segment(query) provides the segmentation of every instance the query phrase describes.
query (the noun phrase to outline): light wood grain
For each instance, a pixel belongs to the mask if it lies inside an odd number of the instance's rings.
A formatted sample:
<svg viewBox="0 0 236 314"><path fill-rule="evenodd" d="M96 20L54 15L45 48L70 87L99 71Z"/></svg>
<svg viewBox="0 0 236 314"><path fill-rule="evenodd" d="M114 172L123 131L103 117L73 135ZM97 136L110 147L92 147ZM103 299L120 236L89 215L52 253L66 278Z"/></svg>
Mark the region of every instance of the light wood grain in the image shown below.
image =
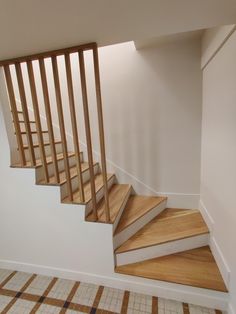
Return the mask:
<svg viewBox="0 0 236 314"><path fill-rule="evenodd" d="M68 154L68 150L66 134L64 118L62 100L60 85L60 82L58 68L57 57L55 56L51 58L52 64L54 83L56 98L57 109L59 125L60 132L62 144L62 148L64 159L64 164L66 176L67 187L67 191L69 199L73 200L72 186L70 176L69 164L67 156Z"/></svg>
<svg viewBox="0 0 236 314"><path fill-rule="evenodd" d="M49 93L48 88L47 77L46 72L44 59L39 59L39 64L41 80L43 93L46 118L49 135L49 139L51 152L53 165L54 170L54 174L56 178L56 180L59 184L59 175L57 159L56 155L55 140L53 127L51 110L50 103Z"/></svg>
<svg viewBox="0 0 236 314"><path fill-rule="evenodd" d="M5 76L8 92L10 103L13 118L14 128L15 126L15 131L17 142L19 152L20 162L20 163L23 168L26 164L26 162L25 153L23 147L23 140L21 134L21 130L20 126L17 112L17 108L15 96L12 79L9 66L8 65L4 67Z"/></svg>
<svg viewBox="0 0 236 314"><path fill-rule="evenodd" d="M27 64L28 75L32 99L33 108L35 119L36 124L36 128L38 139L40 153L45 179L48 183L49 178L47 165L46 160L45 148L42 130L41 119L40 115L39 106L36 88L33 66L32 61L28 61Z"/></svg>
<svg viewBox="0 0 236 314"><path fill-rule="evenodd" d="M88 155L88 159L90 174L90 185L92 201L93 212L94 220L97 220L97 209L96 196L95 179L93 165L93 157L92 142L91 131L89 114L88 101L87 89L85 68L84 57L83 51L79 51L79 66L81 82L82 100L83 102L84 120L86 139L87 151Z"/></svg>
<svg viewBox="0 0 236 314"><path fill-rule="evenodd" d="M166 200L166 197L144 196L135 195L130 197L126 206L116 230L115 233L116 234L120 232L138 219L140 218L152 209L159 205L162 202Z"/></svg>
<svg viewBox="0 0 236 314"><path fill-rule="evenodd" d="M199 211L195 210L181 209L166 209L159 215L141 229L133 236L119 247L115 252L120 253L155 245L199 235L209 233L209 231Z"/></svg>
<svg viewBox="0 0 236 314"><path fill-rule="evenodd" d="M28 143L30 160L33 167L35 164L35 153L33 147L33 142L29 117L27 102L26 96L25 89L22 72L21 65L20 63L16 63L15 65L15 69L20 97L20 99L23 113L25 129Z"/></svg>
<svg viewBox="0 0 236 314"><path fill-rule="evenodd" d="M227 289L209 247L208 246L196 249L174 254L137 263L116 267L115 271L123 274L164 281L197 287L215 290L223 292L227 292Z"/></svg>
<svg viewBox="0 0 236 314"><path fill-rule="evenodd" d="M68 92L69 102L70 114L72 129L73 137L73 141L75 152L77 168L78 177L79 183L80 197L82 201L84 201L83 180L82 174L82 170L80 156L80 151L79 136L78 131L75 104L73 86L71 67L70 55L68 52L65 56L66 73L67 79Z"/></svg>
<svg viewBox="0 0 236 314"><path fill-rule="evenodd" d="M109 201L110 219L110 223L114 223L115 220L118 214L125 202L129 194L131 189L131 185L127 184L114 184L110 190L109 191ZM97 217L97 222L103 222L103 223L107 222L106 211L106 207L104 197L99 203L97 209L98 219ZM88 221L93 221L93 215L89 214L86 219Z"/></svg>
<svg viewBox="0 0 236 314"><path fill-rule="evenodd" d="M63 203L76 204L85 204L89 202L92 198L90 185L90 181L89 181L85 183L84 184L85 202L82 202L80 198L80 195L79 190L78 190L73 193L73 201L70 201L66 196L62 201ZM99 174L95 176L95 181L94 179L95 185L95 193L98 193L103 187L103 178L101 174ZM114 174L107 174L107 179L108 181L114 178Z"/></svg>
<svg viewBox="0 0 236 314"><path fill-rule="evenodd" d="M13 168L35 168L40 167L42 166L42 162L41 159L36 159L36 165L32 167L30 162L29 161L22 167L21 163L15 163L10 166ZM47 156L46 159L47 165L53 163L52 156ZM62 153L59 153L56 155L57 161L63 160L63 158L64 158ZM75 155L72 151L71 153L68 153L68 158L70 158L74 156ZM82 157L82 152L81 155Z"/></svg>
<svg viewBox="0 0 236 314"><path fill-rule="evenodd" d="M97 106L98 121L99 137L100 148L101 162L102 173L103 177L104 187L104 202L105 210L106 222L110 222L111 218L110 215L111 215L109 207L109 204L108 189L106 177L107 177L106 159L105 146L104 125L103 118L103 114L102 103L101 90L100 75L99 64L98 51L97 47L94 47L93 52L94 69L95 83L96 94Z"/></svg>
<svg viewBox="0 0 236 314"><path fill-rule="evenodd" d="M59 140L54 142L55 145L60 144L63 142ZM35 143L34 145L33 143L33 148L35 148L39 147L39 143ZM45 146L49 146L50 144L50 142L44 142L43 145ZM25 149L29 149L29 146L28 145L24 145L23 148Z"/></svg>
<svg viewBox="0 0 236 314"><path fill-rule="evenodd" d="M47 183L44 179L39 181L37 184L44 185L48 185L46 184L53 185L61 185L65 183L66 183L67 178L66 177L66 173L65 171L61 171L60 173L59 171L59 176L60 180L58 184L54 175L53 175L49 177L49 181ZM72 166L74 167L70 167L70 178L72 179L76 177L77 177L77 166ZM81 162L81 172L83 173L89 169L89 166L87 162L83 162L82 164ZM98 165L95 162L94 167Z"/></svg>

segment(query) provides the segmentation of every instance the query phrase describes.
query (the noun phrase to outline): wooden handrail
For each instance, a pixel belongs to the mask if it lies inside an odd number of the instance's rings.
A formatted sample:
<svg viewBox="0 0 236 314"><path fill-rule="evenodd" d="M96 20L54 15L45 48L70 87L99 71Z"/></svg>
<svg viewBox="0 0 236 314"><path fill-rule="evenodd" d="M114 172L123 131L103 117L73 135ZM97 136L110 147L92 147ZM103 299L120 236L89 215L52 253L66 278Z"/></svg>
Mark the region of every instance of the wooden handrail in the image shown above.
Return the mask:
<svg viewBox="0 0 236 314"><path fill-rule="evenodd" d="M6 81L8 92L10 103L12 113L16 136L20 159L21 166L25 166L26 165L26 161L25 154L23 146L23 142L21 134L21 130L18 116L18 112L17 108L15 95L13 86L12 79L10 71L9 65L5 65L7 66L4 66L4 70Z"/></svg>
<svg viewBox="0 0 236 314"><path fill-rule="evenodd" d="M67 189L69 200L73 201L73 196L71 180L70 173L68 157L68 153L66 136L64 120L62 103L60 85L58 69L57 61L56 57L52 57L52 63L53 73L55 88L56 97L57 109L58 117L59 121L59 125L62 143L62 147L64 160L64 164L65 168L67 185Z"/></svg>
<svg viewBox="0 0 236 314"><path fill-rule="evenodd" d="M37 94L36 89L34 73L33 68L32 61L27 61L27 66L29 81L31 91L32 101L34 113L36 124L36 129L38 138L40 153L45 179L47 183L49 182L49 178L47 165L45 151L43 136L41 123L39 107Z"/></svg>
<svg viewBox="0 0 236 314"><path fill-rule="evenodd" d="M82 173L81 162L80 154L79 139L77 124L76 114L74 97L73 86L71 69L70 54L66 52L65 57L66 73L67 77L68 93L69 99L70 113L72 129L73 139L75 152L77 169L79 185L79 188L80 198L83 203L85 201L83 183Z"/></svg>
<svg viewBox="0 0 236 314"><path fill-rule="evenodd" d="M89 170L90 176L91 197L92 201L94 220L97 220L97 210L96 197L95 180L93 164L93 156L92 145L91 132L89 115L88 104L87 88L86 79L85 68L83 51L79 51L79 65L80 71L81 85L82 95L84 114L85 131L86 135L86 139L88 155Z"/></svg>
<svg viewBox="0 0 236 314"><path fill-rule="evenodd" d="M60 180L59 175L58 165L56 151L55 144L55 140L53 127L51 111L50 106L50 102L48 88L46 73L44 60L43 59L39 59L39 63L41 79L42 87L43 91L44 101L46 116L47 124L49 135L49 139L51 152L53 164L54 171L54 175L57 183L59 184Z"/></svg>
<svg viewBox="0 0 236 314"><path fill-rule="evenodd" d="M21 65L20 63L16 63L15 65L16 73L18 84L21 102L24 119L25 129L28 143L30 159L32 167L33 166L37 165L36 164L35 154L33 145L33 141L31 131L29 116L27 102L26 97L25 90L22 73Z"/></svg>
<svg viewBox="0 0 236 314"><path fill-rule="evenodd" d="M10 65L12 64L21 63L29 61L38 60L44 58L49 58L54 56L54 57L66 54L67 53L74 53L80 51L84 51L94 49L92 48L97 47L97 44L95 43L88 43L90 44L85 44L56 50L43 52L42 53L34 54L28 56L24 56L10 59L2 60L0 62L0 66Z"/></svg>

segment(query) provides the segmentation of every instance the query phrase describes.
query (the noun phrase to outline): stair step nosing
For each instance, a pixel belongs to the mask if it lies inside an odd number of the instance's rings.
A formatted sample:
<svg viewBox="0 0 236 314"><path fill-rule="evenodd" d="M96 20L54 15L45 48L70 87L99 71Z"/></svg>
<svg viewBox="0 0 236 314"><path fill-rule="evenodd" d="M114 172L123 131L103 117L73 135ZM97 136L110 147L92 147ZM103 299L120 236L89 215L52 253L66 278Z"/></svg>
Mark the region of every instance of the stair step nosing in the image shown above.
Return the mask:
<svg viewBox="0 0 236 314"><path fill-rule="evenodd" d="M67 180L68 179L65 179L63 180L59 183L54 182L52 183L47 183L43 180L40 181L36 184L39 185L48 185L57 186L61 186L65 184L66 184ZM78 176L78 173L77 172L75 173L70 177L71 179L72 180ZM89 166L85 166L87 167L85 168L80 172L84 173L89 170ZM95 164L94 162L94 167L98 166L98 162L96 162ZM70 169L75 169L78 167L74 166L69 169L72 170ZM59 172L59 174L61 174L65 172L66 171L63 171ZM51 176L49 179L54 177L55 176Z"/></svg>
<svg viewBox="0 0 236 314"><path fill-rule="evenodd" d="M91 201L91 197L88 201L80 202L75 202L74 200L72 201L67 201L67 198L69 197L65 197L62 201L62 203L68 204L79 205L77 204L86 205ZM112 174L110 178L107 179L107 183L108 182L113 179L114 179L115 175L116 174ZM104 186L102 183L102 185L96 192L96 196L99 193Z"/></svg>
<svg viewBox="0 0 236 314"><path fill-rule="evenodd" d="M197 235L190 237L181 239L177 239L170 242L154 245L135 250L120 253L116 255L116 263L118 266L131 264L151 259L156 258L162 257L190 250L199 248L204 246L209 245L209 234L200 234L202 235Z"/></svg>
<svg viewBox="0 0 236 314"><path fill-rule="evenodd" d="M129 187L126 193L123 198L122 203L119 208L118 210L115 218L114 221L109 222L112 224L114 224L116 220L119 215L121 210L125 205L127 203L128 197L130 194L132 187L132 185L128 184ZM99 217L98 216L98 221L95 222L102 223L107 223L104 221L99 220L100 218L101 220L101 217ZM91 211L87 214L86 219L90 216L92 211ZM90 220L85 220L88 221L90 222Z"/></svg>
<svg viewBox="0 0 236 314"><path fill-rule="evenodd" d="M128 224L121 230L118 232L115 231L114 236L120 233L131 226L132 225L138 220L142 218L142 217L146 215L151 211L161 204L162 203L167 200L167 197L162 197L163 199L157 204L149 208L146 212L142 213L142 215L139 215L141 216L135 218L135 220L134 220Z"/></svg>
<svg viewBox="0 0 236 314"><path fill-rule="evenodd" d="M164 241L162 241L150 244L151 245L141 245L141 246L130 249L125 249L124 251L118 252L117 252L122 245L116 248L114 252L115 252L116 255L125 253L139 250L144 249L150 247L161 245L177 241L181 241L182 240L196 237L204 235L209 235L209 231L204 231L206 232L202 232L198 233L180 237Z"/></svg>

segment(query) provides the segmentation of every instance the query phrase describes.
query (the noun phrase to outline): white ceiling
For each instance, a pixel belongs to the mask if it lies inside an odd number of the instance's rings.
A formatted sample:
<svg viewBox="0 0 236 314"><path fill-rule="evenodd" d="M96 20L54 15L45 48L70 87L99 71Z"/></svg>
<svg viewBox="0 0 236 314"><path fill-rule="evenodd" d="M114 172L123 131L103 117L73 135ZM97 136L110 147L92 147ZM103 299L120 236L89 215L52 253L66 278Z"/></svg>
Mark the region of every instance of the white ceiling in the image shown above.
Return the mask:
<svg viewBox="0 0 236 314"><path fill-rule="evenodd" d="M226 24L233 24L236 20L236 0L231 0L0 0L0 59L13 57L76 45L83 43L96 41L100 45L105 45L132 40L142 40L175 33L196 30Z"/></svg>

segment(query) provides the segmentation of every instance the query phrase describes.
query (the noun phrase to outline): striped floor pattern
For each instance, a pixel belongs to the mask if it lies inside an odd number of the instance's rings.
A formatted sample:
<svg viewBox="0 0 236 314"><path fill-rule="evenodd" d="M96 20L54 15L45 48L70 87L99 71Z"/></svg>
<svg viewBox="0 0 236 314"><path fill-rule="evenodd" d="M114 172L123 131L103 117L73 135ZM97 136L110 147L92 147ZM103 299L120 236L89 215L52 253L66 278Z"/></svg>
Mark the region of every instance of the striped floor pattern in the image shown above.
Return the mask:
<svg viewBox="0 0 236 314"><path fill-rule="evenodd" d="M151 314L155 313L164 314L221 314L221 312L216 310L201 307L188 304L150 296L91 284L56 278L8 270L0 269L0 313L21 314L31 314L35 313L44 314L64 313L68 314L89 313L120 313Z"/></svg>

